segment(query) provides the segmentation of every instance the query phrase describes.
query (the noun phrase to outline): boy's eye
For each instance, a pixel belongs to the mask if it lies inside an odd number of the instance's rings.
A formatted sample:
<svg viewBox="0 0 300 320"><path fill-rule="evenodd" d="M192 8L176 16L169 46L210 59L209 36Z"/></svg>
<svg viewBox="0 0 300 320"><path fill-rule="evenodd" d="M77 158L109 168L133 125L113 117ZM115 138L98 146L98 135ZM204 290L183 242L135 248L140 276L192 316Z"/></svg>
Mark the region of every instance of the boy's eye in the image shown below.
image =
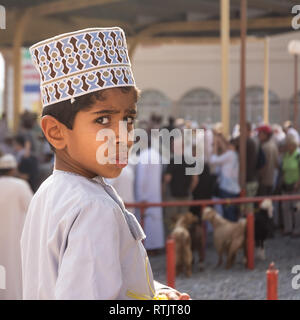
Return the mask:
<svg viewBox="0 0 300 320"><path fill-rule="evenodd" d="M109 117L107 116L103 116L96 119L97 124L98 123L101 124L105 125L103 124L108 124L109 122Z"/></svg>
<svg viewBox="0 0 300 320"><path fill-rule="evenodd" d="M135 121L135 117L131 116L128 116L123 119L129 124L133 124Z"/></svg>

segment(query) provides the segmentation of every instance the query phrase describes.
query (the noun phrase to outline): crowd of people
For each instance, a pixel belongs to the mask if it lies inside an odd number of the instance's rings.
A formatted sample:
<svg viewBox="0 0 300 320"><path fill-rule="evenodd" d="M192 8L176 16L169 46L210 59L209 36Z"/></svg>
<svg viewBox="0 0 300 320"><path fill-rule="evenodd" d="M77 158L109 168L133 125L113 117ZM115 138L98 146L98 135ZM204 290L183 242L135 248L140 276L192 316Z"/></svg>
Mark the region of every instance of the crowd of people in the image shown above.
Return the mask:
<svg viewBox="0 0 300 320"><path fill-rule="evenodd" d="M52 172L54 160L54 154L44 136L37 120L38 118L36 113L25 111L20 118L20 130L14 135L7 125L6 115L3 113L0 123L0 149L3 154L10 154L14 156L17 162L17 168L16 175L28 182L33 192L37 190L40 185Z"/></svg>
<svg viewBox="0 0 300 320"><path fill-rule="evenodd" d="M107 180L117 191L125 203L144 202L179 201L219 198L233 198L241 196L241 187L239 181L239 125L235 126L229 139L224 136L221 124L199 124L195 121L170 118L167 126L163 126L161 117L153 114L149 120L139 124L147 130L164 128L170 131L176 128L181 130L188 129L204 129L204 168L200 175L186 175L186 168L193 166L187 159L183 148L176 149L176 138L171 145L172 157L170 163L163 165L161 150L152 145L150 139L147 148L140 151L138 164L129 163L122 171L121 176ZM42 133L37 121L37 115L27 111L20 117L20 130L15 136L9 131L4 113L0 122L0 188L5 196L1 198L1 207L8 211L13 210L24 216L31 198L40 185L53 172L54 154ZM298 194L300 187L300 163L299 134L290 120L282 125L255 125L247 122L246 159L246 185L245 192L247 196L269 196L273 194ZM148 208L144 213L145 247L150 255L159 253L164 247L166 239L180 214L190 211L201 217L201 208L196 206L189 207L177 206L166 208L156 207ZM287 201L276 205L269 236L272 237L275 229L280 229L285 236L300 237L300 205ZM233 205L225 205L218 208L223 217L231 221L237 221L244 213L245 207ZM181 152L182 163L175 163L174 158L176 152ZM140 211L134 208L129 208L136 216L140 221ZM155 163L144 161L149 158L156 159ZM8 248L0 246L0 253Z"/></svg>
<svg viewBox="0 0 300 320"><path fill-rule="evenodd" d="M182 164L174 164L174 156L168 164L142 164L142 161L136 165L130 165L125 168L119 177L110 181L122 196L125 202L130 203L144 201L149 202L194 200L220 198L235 198L241 195L241 189L239 177L239 125L235 126L229 139L222 134L222 125L218 123L213 125L199 124L194 121L170 118L168 126L162 126L160 117L153 115L149 122L144 122L142 126L148 130L155 128L180 129L194 129L199 128L204 130L204 168L202 173L198 175L187 175L185 169L191 166L182 153ZM278 194L298 194L300 185L300 166L299 135L291 121L287 121L281 126L277 124L271 125L247 123L246 154L246 184L244 192L248 197L261 196L268 196ZM144 225L147 237L144 245L149 252L154 254L164 247L165 239L169 235L179 214L190 211L201 217L201 208L195 206L191 207L177 206L165 208L154 207L146 209ZM289 235L293 237L300 237L300 212L296 203L287 201L274 204L274 217L270 220L269 237L273 237L275 229L281 230L283 235ZM216 207L225 218L234 222L244 215L247 209L255 210L254 205L241 206L233 205L225 205ZM150 143L147 150L141 152L141 158L148 157L153 153L155 158L163 156ZM174 155L176 140L172 149ZM135 210L136 215L139 216L139 211Z"/></svg>

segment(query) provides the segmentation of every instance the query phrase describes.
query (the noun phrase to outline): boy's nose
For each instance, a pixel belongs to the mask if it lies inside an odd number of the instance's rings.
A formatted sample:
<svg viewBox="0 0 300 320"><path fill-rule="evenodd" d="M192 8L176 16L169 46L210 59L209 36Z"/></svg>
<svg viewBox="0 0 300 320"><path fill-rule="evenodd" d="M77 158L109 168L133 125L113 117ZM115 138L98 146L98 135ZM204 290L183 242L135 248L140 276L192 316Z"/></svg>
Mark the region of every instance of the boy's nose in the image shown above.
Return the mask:
<svg viewBox="0 0 300 320"><path fill-rule="evenodd" d="M129 141L128 140L128 133L127 122L125 121L119 121L119 125L118 132L116 132L117 145L118 144L125 144L127 145Z"/></svg>

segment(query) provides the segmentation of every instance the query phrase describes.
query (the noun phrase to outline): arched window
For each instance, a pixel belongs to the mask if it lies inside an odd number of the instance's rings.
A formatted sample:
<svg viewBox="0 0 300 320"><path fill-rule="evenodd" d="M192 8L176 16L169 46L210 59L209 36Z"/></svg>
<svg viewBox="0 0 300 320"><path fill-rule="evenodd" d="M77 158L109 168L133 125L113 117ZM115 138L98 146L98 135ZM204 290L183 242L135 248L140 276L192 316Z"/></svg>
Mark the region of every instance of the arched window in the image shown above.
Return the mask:
<svg viewBox="0 0 300 320"><path fill-rule="evenodd" d="M196 120L199 124L206 123L214 123L220 121L220 100L218 96L212 91L208 89L204 88L196 88L186 93L180 100L179 103L179 116L186 119L192 120Z"/></svg>
<svg viewBox="0 0 300 320"><path fill-rule="evenodd" d="M171 114L171 107L172 103L170 99L164 95L164 93L154 89L150 89L146 90L143 90L141 94L140 98L137 104L138 108L138 120L144 120L148 121L153 113L163 117L163 122L166 123L168 122L168 118Z"/></svg>
<svg viewBox="0 0 300 320"><path fill-rule="evenodd" d="M264 92L264 87L254 86L246 88L246 120L255 123L259 123L263 121ZM281 119L280 108L280 100L276 93L270 90L269 91L269 123L280 123ZM231 121L230 125L232 129L235 124L240 122L239 115L240 117L240 94L238 93L232 98L231 103L231 113L230 117Z"/></svg>

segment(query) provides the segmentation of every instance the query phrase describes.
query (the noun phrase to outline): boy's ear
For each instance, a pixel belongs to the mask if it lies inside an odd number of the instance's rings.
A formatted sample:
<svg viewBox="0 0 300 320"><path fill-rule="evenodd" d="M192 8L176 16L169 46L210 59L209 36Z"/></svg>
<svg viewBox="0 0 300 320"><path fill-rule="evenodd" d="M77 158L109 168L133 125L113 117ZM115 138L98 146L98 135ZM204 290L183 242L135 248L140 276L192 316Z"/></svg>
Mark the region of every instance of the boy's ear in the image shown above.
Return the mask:
<svg viewBox="0 0 300 320"><path fill-rule="evenodd" d="M45 136L48 141L55 149L60 150L64 149L66 145L65 137L64 132L65 129L63 124L61 123L53 117L49 115L47 115L42 117L40 122L42 130Z"/></svg>

